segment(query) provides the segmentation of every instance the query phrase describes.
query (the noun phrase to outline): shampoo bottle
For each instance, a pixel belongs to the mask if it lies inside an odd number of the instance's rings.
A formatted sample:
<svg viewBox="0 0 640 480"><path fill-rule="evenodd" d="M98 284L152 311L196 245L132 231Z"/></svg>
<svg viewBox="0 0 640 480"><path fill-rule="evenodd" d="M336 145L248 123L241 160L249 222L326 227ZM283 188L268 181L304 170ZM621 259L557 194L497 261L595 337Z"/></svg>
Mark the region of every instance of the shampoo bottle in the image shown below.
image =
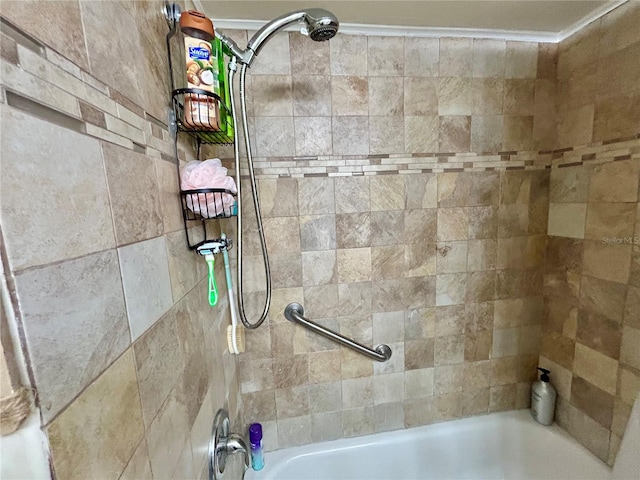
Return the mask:
<svg viewBox="0 0 640 480"><path fill-rule="evenodd" d="M260 423L254 423L250 425L249 430L251 457L252 468L257 471L262 469L264 465L264 460L262 442L262 427Z"/></svg>
<svg viewBox="0 0 640 480"><path fill-rule="evenodd" d="M541 424L548 426L553 423L556 398L556 391L549 381L549 377L550 371L542 368L538 368L542 373L539 380L532 385L531 398L531 413L534 419Z"/></svg>

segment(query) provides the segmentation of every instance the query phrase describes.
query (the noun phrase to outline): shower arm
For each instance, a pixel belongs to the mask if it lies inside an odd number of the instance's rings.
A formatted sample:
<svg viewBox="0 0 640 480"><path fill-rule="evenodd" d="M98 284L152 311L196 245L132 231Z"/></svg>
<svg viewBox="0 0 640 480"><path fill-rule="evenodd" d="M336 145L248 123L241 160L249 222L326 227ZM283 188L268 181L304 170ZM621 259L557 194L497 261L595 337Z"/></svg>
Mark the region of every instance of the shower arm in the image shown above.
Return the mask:
<svg viewBox="0 0 640 480"><path fill-rule="evenodd" d="M234 143L235 171L238 204L237 213L237 238L236 243L237 257L238 311L241 322L248 329L255 329L261 326L267 317L271 300L271 276L268 256L254 171L248 127L245 92L245 80L247 64L242 64L240 73L239 87L240 104L241 108L242 130L245 141L249 174L253 200L257 219L258 235L259 235L266 277L266 297L263 311L259 319L254 324L248 321L245 310L242 275L243 269L242 212L240 158L238 134L234 135ZM233 83L234 76L237 69L237 59L233 56L228 66L228 77L231 112L234 124L237 125L237 121Z"/></svg>

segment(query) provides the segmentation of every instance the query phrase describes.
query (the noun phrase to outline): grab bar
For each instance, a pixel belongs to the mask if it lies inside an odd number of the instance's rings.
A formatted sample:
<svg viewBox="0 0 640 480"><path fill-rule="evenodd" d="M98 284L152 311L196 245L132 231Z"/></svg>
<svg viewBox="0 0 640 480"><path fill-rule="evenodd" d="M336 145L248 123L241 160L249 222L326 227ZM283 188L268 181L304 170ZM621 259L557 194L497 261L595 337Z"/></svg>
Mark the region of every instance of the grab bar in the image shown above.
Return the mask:
<svg viewBox="0 0 640 480"><path fill-rule="evenodd" d="M285 308L284 315L287 320L297 323L313 331L318 334L379 362L384 362L390 359L392 355L392 350L388 345L384 344L379 345L372 349L365 346L332 330L318 324L304 317L304 310L303 306L297 303L291 303Z"/></svg>

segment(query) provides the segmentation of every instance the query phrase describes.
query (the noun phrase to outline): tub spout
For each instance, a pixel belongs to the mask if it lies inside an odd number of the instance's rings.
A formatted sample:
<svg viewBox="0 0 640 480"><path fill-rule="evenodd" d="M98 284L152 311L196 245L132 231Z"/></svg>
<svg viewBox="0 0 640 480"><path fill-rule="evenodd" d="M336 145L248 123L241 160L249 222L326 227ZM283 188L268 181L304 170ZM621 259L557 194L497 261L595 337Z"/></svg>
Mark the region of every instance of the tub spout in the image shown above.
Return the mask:
<svg viewBox="0 0 640 480"><path fill-rule="evenodd" d="M227 461L227 456L241 452L244 456L244 464L245 470L251 467L250 454L247 448L247 443L243 436L230 431L230 424L228 412L224 409L220 409L215 416L209 446L209 480L222 480Z"/></svg>

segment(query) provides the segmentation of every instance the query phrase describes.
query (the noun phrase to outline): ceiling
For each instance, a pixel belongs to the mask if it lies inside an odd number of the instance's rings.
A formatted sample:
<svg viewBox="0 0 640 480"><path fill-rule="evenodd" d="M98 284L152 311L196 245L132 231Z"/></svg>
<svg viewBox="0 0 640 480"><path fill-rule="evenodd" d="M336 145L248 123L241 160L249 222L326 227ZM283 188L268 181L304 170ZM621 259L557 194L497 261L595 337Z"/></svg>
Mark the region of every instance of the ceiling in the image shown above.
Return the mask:
<svg viewBox="0 0 640 480"><path fill-rule="evenodd" d="M462 0L434 1L427 0L409 1L380 0L376 1L358 0L329 1L323 0L279 1L241 0L228 1L210 0L201 0L201 4L206 14L215 20L226 19L258 20L267 21L288 11L312 7L321 7L332 11L339 19L341 23L346 23L439 28L460 28L559 33L570 29L584 19L601 14L608 4L612 5L621 3L613 1L558 0L544 1L520 0L485 1L481 0L474 1Z"/></svg>

